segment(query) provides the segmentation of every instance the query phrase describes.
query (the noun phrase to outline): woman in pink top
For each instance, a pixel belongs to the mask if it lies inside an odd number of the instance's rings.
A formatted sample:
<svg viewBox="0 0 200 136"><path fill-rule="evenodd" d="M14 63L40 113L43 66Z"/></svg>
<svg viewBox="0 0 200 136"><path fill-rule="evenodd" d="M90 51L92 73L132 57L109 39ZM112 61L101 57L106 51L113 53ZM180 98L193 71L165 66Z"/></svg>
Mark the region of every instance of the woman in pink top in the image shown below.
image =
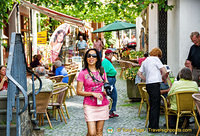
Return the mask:
<svg viewBox="0 0 200 136"><path fill-rule="evenodd" d="M93 135L97 135L101 136L103 135L103 131L104 121L108 119L109 119L109 102L106 97L106 93L103 87L104 81L109 82L107 80L105 70L103 75L101 76L100 74L101 60L97 50L95 49L89 49L86 53L84 59L85 68L79 73L77 80L77 94L84 97L83 105L84 109L85 118L87 125L88 131L87 136ZM84 90L83 92L83 88L84 86Z"/></svg>

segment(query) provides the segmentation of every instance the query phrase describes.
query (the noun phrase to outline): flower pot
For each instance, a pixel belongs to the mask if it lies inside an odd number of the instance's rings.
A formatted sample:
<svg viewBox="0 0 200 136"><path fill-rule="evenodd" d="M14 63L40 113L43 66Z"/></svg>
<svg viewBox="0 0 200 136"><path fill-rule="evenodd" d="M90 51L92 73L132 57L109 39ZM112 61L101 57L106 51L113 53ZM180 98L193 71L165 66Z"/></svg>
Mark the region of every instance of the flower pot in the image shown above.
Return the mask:
<svg viewBox="0 0 200 136"><path fill-rule="evenodd" d="M135 83L135 80L126 80L127 82L127 95L129 99L134 99L135 101L139 101L141 97L137 86Z"/></svg>

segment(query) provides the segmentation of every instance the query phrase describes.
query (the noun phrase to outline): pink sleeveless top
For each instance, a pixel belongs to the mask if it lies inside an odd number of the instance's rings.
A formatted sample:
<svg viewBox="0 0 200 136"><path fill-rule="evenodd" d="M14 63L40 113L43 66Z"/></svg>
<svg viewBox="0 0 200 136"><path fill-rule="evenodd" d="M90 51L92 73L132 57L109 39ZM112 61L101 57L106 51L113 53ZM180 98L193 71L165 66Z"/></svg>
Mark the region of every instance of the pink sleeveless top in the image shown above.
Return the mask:
<svg viewBox="0 0 200 136"><path fill-rule="evenodd" d="M94 106L104 106L109 104L109 102L106 97L102 91L103 81L98 71L94 72L92 72L92 73L96 79L97 79L102 82L93 81L93 80L89 74L89 72L85 69L86 70L82 70L79 74L77 78L77 81L82 82L83 82L84 90L86 92L92 92L101 93L103 97L102 103L101 105L97 105L97 98L96 98L92 96L85 96L84 99L83 104ZM105 80L106 78L106 74L104 70L103 79Z"/></svg>

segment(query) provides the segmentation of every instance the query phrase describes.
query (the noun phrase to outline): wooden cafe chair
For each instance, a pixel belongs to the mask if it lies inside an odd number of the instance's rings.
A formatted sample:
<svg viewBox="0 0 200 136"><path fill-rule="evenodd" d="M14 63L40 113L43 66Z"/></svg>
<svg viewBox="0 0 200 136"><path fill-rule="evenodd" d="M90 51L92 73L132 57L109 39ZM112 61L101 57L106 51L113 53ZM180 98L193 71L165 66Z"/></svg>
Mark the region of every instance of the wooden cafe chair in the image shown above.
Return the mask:
<svg viewBox="0 0 200 136"><path fill-rule="evenodd" d="M121 68L120 77L121 78L125 69L125 64L123 60L117 60L119 63Z"/></svg>
<svg viewBox="0 0 200 136"><path fill-rule="evenodd" d="M54 82L52 83L58 83L63 81L61 80L65 77L62 75L58 75L56 76L52 76L48 78Z"/></svg>
<svg viewBox="0 0 200 136"><path fill-rule="evenodd" d="M169 129L168 120L168 115L177 115L177 119L175 133L176 135L178 130L179 118L182 116L193 116L198 127L199 127L199 125L195 112L194 106L194 102L192 96L194 94L199 92L193 91L179 91L174 93L173 93L166 97L168 98L164 99L165 111L166 119L166 123L167 129ZM176 97L177 110L173 110L168 107L169 104L170 106L170 97ZM168 101L169 103L166 102Z"/></svg>
<svg viewBox="0 0 200 136"><path fill-rule="evenodd" d="M147 86L146 85L144 82L140 82L142 83L138 83L137 85L141 98L141 100L138 112L138 116L140 117L140 114L142 106L145 101L146 104L147 99L146 101L145 96L143 89L142 91L142 88Z"/></svg>
<svg viewBox="0 0 200 136"><path fill-rule="evenodd" d="M72 73L68 75L69 79L68 81L68 85L67 94L66 94L69 99L69 96L73 97L73 91L76 95L76 90L73 84L74 78L75 80L76 73Z"/></svg>
<svg viewBox="0 0 200 136"><path fill-rule="evenodd" d="M51 109L58 111L60 117L61 123L62 121L62 116L64 120L67 125L67 121L64 114L62 106L64 97L66 92L66 89L69 87L60 87L60 89L56 88L56 90L55 88L52 94L52 96L56 96L57 100L56 98L56 101L53 101L49 102L48 106L52 106L53 108Z"/></svg>
<svg viewBox="0 0 200 136"><path fill-rule="evenodd" d="M37 115L39 118L39 126L41 126L41 117L42 119L42 125L44 125L44 119L43 114L45 114L47 118L50 128L52 128L51 122L47 113L48 104L51 96L52 94L52 92L39 92L36 96L36 111Z"/></svg>
<svg viewBox="0 0 200 136"><path fill-rule="evenodd" d="M194 100L198 113L200 114L200 93L194 93L196 94L192 94L192 96ZM200 128L199 126L196 136L199 136Z"/></svg>
<svg viewBox="0 0 200 136"><path fill-rule="evenodd" d="M143 96L147 106L147 112L145 126L146 128L148 123L149 118L150 108L149 96L146 89L146 85L145 87L142 87L142 92L143 90L142 94L143 92ZM161 94L161 99L165 99L162 101L166 101L164 96L162 95ZM165 113L165 119L167 120L167 116ZM168 121L166 121L166 122L167 122ZM168 127L167 126L167 128L168 128Z"/></svg>
<svg viewBox="0 0 200 136"><path fill-rule="evenodd" d="M68 92L68 87L69 87L67 83L62 83L64 82L60 83L62 82L58 83L57 82L54 86L55 90L56 88L60 88L67 87L65 91L64 97L63 100L63 105L65 108L66 114L69 120L70 118L69 114L65 101L66 101L66 97ZM54 101L57 101L55 99L54 97Z"/></svg>
<svg viewBox="0 0 200 136"><path fill-rule="evenodd" d="M145 127L147 127L148 122L149 118L150 106L149 100L149 96L147 92L146 87L142 87L142 88L144 99L146 99L147 109L147 113L146 118Z"/></svg>

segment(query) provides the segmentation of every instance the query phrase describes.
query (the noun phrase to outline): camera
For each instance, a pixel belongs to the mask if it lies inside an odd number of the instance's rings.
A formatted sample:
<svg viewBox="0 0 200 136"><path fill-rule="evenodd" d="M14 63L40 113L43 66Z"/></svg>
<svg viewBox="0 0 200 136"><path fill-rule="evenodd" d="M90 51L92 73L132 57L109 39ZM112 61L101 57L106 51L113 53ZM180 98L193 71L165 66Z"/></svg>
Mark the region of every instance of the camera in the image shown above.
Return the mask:
<svg viewBox="0 0 200 136"><path fill-rule="evenodd" d="M104 89L105 89L108 96L110 96L112 93L110 84L107 82L105 83L104 84Z"/></svg>

